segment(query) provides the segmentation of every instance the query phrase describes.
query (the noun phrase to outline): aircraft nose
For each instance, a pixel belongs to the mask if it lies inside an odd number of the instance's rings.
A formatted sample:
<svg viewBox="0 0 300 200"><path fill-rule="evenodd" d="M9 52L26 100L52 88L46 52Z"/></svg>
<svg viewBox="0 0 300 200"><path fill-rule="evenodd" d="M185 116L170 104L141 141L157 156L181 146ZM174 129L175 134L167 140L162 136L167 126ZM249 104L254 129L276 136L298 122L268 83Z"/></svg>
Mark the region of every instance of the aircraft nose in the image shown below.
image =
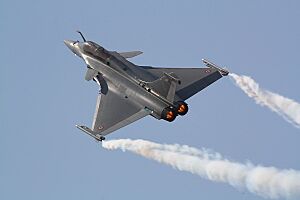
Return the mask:
<svg viewBox="0 0 300 200"><path fill-rule="evenodd" d="M80 57L81 57L81 54L79 49L77 45L74 44L77 42L70 40L64 40L65 45L76 55Z"/></svg>
<svg viewBox="0 0 300 200"><path fill-rule="evenodd" d="M74 41L70 40L64 40L65 45L70 49L73 51L74 47L73 46Z"/></svg>

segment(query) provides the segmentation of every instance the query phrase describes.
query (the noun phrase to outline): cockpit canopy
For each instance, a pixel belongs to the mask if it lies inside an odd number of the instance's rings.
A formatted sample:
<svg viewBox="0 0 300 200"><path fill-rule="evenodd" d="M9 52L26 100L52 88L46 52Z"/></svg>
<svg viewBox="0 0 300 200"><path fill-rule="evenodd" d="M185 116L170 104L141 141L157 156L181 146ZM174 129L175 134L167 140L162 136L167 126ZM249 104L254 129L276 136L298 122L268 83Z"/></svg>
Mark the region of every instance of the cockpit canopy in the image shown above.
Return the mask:
<svg viewBox="0 0 300 200"><path fill-rule="evenodd" d="M84 42L83 45L83 50L85 51L92 52L90 53L97 51L103 51L104 49L104 48L94 42L90 41L86 41L88 42Z"/></svg>
<svg viewBox="0 0 300 200"><path fill-rule="evenodd" d="M85 43L92 47L97 49L101 49L99 50L103 49L105 49L96 43L92 41L88 41Z"/></svg>
<svg viewBox="0 0 300 200"><path fill-rule="evenodd" d="M91 41L88 41L83 43L83 48L84 52L98 59L103 62L106 62L107 60L110 56L109 52L107 51L102 47L96 43Z"/></svg>

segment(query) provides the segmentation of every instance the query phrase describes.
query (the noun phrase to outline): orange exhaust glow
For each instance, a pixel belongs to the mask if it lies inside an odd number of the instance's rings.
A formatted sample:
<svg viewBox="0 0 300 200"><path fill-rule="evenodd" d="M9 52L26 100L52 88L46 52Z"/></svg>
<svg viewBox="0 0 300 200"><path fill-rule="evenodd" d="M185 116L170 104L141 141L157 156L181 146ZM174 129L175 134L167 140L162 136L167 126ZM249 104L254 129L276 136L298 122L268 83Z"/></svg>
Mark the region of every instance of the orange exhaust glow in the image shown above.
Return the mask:
<svg viewBox="0 0 300 200"><path fill-rule="evenodd" d="M166 116L168 120L169 119L172 119L174 117L174 113L171 111L169 111Z"/></svg>
<svg viewBox="0 0 300 200"><path fill-rule="evenodd" d="M178 109L178 112L181 113L185 112L186 110L186 106L183 104L181 104Z"/></svg>

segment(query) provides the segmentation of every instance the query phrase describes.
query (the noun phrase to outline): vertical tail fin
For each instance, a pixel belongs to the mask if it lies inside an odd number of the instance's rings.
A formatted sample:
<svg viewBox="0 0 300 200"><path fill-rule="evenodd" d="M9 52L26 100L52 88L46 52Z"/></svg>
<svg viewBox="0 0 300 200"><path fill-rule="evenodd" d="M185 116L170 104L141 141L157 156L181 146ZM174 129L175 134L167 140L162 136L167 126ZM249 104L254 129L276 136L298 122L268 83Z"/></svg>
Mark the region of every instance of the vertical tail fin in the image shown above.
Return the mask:
<svg viewBox="0 0 300 200"><path fill-rule="evenodd" d="M177 74L170 72L172 73L164 73L164 75L160 78L152 82L148 83L148 84L151 89L152 90L157 93L161 96L165 98L170 102L173 102L174 100L177 84L180 84L181 82L177 76L175 75Z"/></svg>

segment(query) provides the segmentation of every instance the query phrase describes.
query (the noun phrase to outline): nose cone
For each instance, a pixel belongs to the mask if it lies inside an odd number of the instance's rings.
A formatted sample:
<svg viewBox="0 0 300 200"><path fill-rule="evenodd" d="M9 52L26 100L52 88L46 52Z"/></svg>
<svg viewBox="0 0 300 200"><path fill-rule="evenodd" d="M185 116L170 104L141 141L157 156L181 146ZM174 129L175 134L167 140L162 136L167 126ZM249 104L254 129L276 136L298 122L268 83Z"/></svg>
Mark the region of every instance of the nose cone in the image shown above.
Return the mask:
<svg viewBox="0 0 300 200"><path fill-rule="evenodd" d="M75 41L69 40L64 40L65 45L71 50L74 51L74 44L73 46L74 42Z"/></svg>
<svg viewBox="0 0 300 200"><path fill-rule="evenodd" d="M80 57L82 57L81 54L80 48L78 46L78 42L76 43L75 41L69 40L64 40L65 45L76 55Z"/></svg>

